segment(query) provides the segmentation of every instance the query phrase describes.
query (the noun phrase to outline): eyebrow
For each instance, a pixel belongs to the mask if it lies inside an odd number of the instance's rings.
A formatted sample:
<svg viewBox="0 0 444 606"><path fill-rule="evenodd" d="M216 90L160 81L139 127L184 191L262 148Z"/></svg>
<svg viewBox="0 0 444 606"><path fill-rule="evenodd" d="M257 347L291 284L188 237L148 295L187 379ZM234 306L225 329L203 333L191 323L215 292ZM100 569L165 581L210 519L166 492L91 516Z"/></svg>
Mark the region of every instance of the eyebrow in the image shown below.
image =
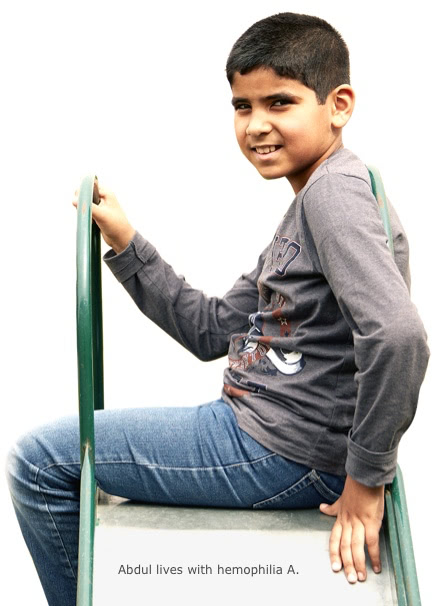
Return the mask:
<svg viewBox="0 0 444 606"><path fill-rule="evenodd" d="M271 95L266 96L259 99L260 102L265 102L274 100L278 99L288 101L301 100L302 98L296 95L285 92L278 92ZM233 97L231 101L232 105L234 106L239 103L249 102L249 98L239 97Z"/></svg>

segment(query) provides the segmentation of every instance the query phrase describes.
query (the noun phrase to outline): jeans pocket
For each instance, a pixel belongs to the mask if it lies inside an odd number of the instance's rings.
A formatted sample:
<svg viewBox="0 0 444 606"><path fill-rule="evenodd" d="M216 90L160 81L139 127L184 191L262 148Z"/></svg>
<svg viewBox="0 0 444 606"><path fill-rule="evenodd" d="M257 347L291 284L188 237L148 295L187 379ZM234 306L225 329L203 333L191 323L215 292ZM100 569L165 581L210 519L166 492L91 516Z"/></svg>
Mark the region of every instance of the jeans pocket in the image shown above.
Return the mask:
<svg viewBox="0 0 444 606"><path fill-rule="evenodd" d="M317 471L312 469L297 481L284 490L268 498L262 500L253 504L253 509L297 509L318 507L323 502L327 502L331 504L339 498L342 491L345 478Z"/></svg>
<svg viewBox="0 0 444 606"><path fill-rule="evenodd" d="M312 473L314 481L313 485L320 495L324 499L330 504L334 503L341 495L345 481L345 478L326 473L313 470Z"/></svg>
<svg viewBox="0 0 444 606"><path fill-rule="evenodd" d="M315 479L313 476L313 471L310 471L297 481L284 490L268 498L253 504L253 509L281 509L302 508L315 506L312 502L316 493L313 489L313 483Z"/></svg>

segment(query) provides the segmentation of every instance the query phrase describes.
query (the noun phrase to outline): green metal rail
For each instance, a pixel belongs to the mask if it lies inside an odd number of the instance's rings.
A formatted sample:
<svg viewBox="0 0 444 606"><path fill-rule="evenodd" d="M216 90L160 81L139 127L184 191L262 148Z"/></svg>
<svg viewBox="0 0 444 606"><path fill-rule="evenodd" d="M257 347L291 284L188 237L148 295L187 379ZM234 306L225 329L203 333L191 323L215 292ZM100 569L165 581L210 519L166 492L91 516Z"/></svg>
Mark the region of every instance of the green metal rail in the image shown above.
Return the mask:
<svg viewBox="0 0 444 606"><path fill-rule="evenodd" d="M394 571L398 602L398 606L420 606L421 604L415 561L402 473L398 465L396 476L392 484L386 487L385 496L385 522L387 526L390 547ZM390 219L388 202L380 173L374 166L368 166L373 193L378 203L382 220L387 236L389 248L394 258L394 247Z"/></svg>
<svg viewBox="0 0 444 606"><path fill-rule="evenodd" d="M79 192L77 215L77 346L81 465L80 523L79 538L79 553L77 599L77 606L87 606L92 604L94 537L96 502L94 422L94 410L104 408L103 374L103 348L102 323L100 231L92 220L92 203L98 203L98 186L94 176L90 175L83 179Z"/></svg>
<svg viewBox="0 0 444 606"><path fill-rule="evenodd" d="M92 203L98 203L98 188L96 178L91 174L83 180L80 188L77 215L77 340L81 463L81 476L78 585L77 592L77 606L92 606L93 594L93 563L96 508L96 490L94 464L94 410L104 408L103 373L103 355L100 233L92 218ZM384 521L389 539L399 606L421 606L420 598L402 474L399 466L393 484L386 487L385 496L386 515ZM373 167L368 167L374 195L377 199L391 252L394 253L388 205L379 171Z"/></svg>

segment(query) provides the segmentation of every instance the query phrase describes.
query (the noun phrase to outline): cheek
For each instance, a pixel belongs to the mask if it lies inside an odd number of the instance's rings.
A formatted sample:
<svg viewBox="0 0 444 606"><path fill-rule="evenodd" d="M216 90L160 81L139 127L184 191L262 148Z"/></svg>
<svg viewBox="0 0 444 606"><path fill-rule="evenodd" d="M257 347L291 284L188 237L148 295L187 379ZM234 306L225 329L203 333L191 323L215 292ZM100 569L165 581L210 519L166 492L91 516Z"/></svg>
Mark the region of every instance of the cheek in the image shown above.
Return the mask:
<svg viewBox="0 0 444 606"><path fill-rule="evenodd" d="M248 151L246 141L245 129L241 128L240 128L238 124L235 124L235 133L236 139L241 150L243 154L247 156L248 155Z"/></svg>
<svg viewBox="0 0 444 606"><path fill-rule="evenodd" d="M288 150L297 153L306 153L316 142L318 138L318 133L319 125L315 123L308 125L303 125L287 131L286 141Z"/></svg>
<svg viewBox="0 0 444 606"><path fill-rule="evenodd" d="M235 119L234 124L235 134L237 141L240 146L242 146L242 142L244 138L245 131L242 127L239 121Z"/></svg>

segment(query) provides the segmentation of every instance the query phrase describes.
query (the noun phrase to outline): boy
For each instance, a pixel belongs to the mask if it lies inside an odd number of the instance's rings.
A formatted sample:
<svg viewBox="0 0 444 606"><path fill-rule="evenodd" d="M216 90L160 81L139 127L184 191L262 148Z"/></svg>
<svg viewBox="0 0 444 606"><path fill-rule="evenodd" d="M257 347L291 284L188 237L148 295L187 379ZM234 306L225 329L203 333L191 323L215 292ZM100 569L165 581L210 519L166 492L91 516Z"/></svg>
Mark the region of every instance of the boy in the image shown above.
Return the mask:
<svg viewBox="0 0 444 606"><path fill-rule="evenodd" d="M406 239L395 212L391 211L397 263L390 255L365 166L342 145L342 130L354 110L354 93L349 83L348 51L341 37L328 23L314 17L285 13L256 22L235 44L227 61L227 75L232 88L236 136L242 151L265 179L287 177L296 197L252 273L242 275L224 298L209 298L191 287L162 260L153 246L131 227L113 194L102 189L93 216L111 250L104 256L107 264L145 314L202 360L228 355L222 398L206 405L188 408L104 410L96 413L96 473L98 485L108 492L143 501L212 506L268 508L321 507L322 512L336 517L330 540L331 566L336 571L343 567L350 584L366 578L364 547L366 543L374 572L380 571L378 535L383 515L383 488L394 477L399 440L412 421L428 357L425 332L408 293L408 256ZM75 604L78 517L78 433L76 420L69 418L39 429L21 440L10 458L10 483L17 515L50 604Z"/></svg>

